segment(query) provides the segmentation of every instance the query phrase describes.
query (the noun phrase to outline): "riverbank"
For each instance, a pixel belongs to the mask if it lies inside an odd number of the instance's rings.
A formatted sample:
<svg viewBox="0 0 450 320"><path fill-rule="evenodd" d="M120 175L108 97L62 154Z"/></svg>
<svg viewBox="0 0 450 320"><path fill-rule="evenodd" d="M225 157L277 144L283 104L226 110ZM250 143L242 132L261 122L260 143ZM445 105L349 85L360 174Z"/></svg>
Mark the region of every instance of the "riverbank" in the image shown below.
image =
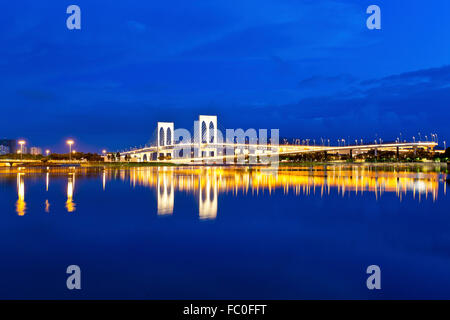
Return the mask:
<svg viewBox="0 0 450 320"><path fill-rule="evenodd" d="M192 163L193 164L178 164L167 162L84 162L71 162L67 161L59 162L52 162L32 161L34 162L13 163L12 167L44 167L59 168L66 167L105 168L123 168L146 167L168 167L191 166L225 166L248 167L271 167L270 165L256 164L240 164L232 165ZM448 163L442 162L350 162L340 161L318 162L303 161L297 162L284 162L282 161L278 163L278 167L286 168L293 167L306 167L329 166L359 166L382 167L400 167L414 168L423 167L448 169ZM10 163L0 163L0 167L10 167Z"/></svg>
<svg viewBox="0 0 450 320"><path fill-rule="evenodd" d="M313 162L303 161L305 162L299 161L301 162L280 162L278 166L312 166L335 165L354 165L387 166L393 166L397 165L406 166L448 166L448 163L444 162L350 162L340 161L318 162Z"/></svg>
<svg viewBox="0 0 450 320"><path fill-rule="evenodd" d="M118 168L143 167L167 167L182 166L186 166L183 164L177 164L165 162L89 162L85 163L81 163L81 167L99 167Z"/></svg>

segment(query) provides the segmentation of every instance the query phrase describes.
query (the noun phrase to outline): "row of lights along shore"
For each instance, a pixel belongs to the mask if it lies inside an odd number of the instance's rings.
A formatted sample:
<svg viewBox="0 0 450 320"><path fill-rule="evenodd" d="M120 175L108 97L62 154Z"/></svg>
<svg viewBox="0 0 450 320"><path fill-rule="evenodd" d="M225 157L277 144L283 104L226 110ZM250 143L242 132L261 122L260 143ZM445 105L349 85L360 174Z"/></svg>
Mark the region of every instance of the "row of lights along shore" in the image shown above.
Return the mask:
<svg viewBox="0 0 450 320"><path fill-rule="evenodd" d="M26 141L24 140L19 140L18 143L20 145L20 149L19 153L21 154L21 159L23 159L23 148L26 143ZM72 148L72 145L74 145L74 140L71 139L66 141L66 144L69 145L69 155L71 161ZM50 150L48 148L45 152L47 156L50 154ZM72 152L75 153L75 150Z"/></svg>
<svg viewBox="0 0 450 320"><path fill-rule="evenodd" d="M76 152L74 149L72 152L72 147L74 144L75 143L74 140L70 139L66 141L66 143L69 147L69 158L71 161L71 154ZM19 140L18 143L20 145L20 149L19 153L21 154L21 161L23 158L23 147L26 143L26 141L24 140ZM48 148L45 152L47 157L50 153L50 151ZM106 150L102 150L102 154L104 155L108 152Z"/></svg>

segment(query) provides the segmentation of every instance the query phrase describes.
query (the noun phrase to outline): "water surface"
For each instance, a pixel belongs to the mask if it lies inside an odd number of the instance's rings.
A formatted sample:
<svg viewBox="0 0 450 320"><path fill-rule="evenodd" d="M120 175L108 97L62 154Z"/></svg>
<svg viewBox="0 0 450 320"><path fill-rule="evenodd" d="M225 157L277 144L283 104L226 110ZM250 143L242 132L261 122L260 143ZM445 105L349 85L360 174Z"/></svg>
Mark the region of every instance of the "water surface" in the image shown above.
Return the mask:
<svg viewBox="0 0 450 320"><path fill-rule="evenodd" d="M445 169L435 167L325 166L270 169L217 167L149 167L120 169L94 168L38 169L13 168L0 170L0 253L1 259L0 298L61 298L238 299L242 298L267 299L355 298L359 299L450 298L450 218ZM380 265L382 272L382 290L373 292L366 289L366 267L373 264ZM66 287L66 267L73 264L80 265L82 272L82 291L69 291Z"/></svg>

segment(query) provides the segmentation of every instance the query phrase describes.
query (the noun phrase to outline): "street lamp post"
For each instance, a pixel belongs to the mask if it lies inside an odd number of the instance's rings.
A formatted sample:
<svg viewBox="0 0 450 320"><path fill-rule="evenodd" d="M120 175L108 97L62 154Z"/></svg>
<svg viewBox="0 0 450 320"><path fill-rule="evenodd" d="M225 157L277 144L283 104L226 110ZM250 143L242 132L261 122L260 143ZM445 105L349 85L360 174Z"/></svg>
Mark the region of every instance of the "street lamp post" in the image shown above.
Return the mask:
<svg viewBox="0 0 450 320"><path fill-rule="evenodd" d="M18 141L18 142L21 148L20 152L21 156L21 161L23 158L23 146L25 143L25 141L23 140L22 140Z"/></svg>
<svg viewBox="0 0 450 320"><path fill-rule="evenodd" d="M45 152L46 152L46 156L48 157L50 152L51 151L47 149Z"/></svg>
<svg viewBox="0 0 450 320"><path fill-rule="evenodd" d="M71 148L72 150L72 144L73 146L74 142L73 140L69 140L66 142L69 146L69 161L71 161L71 156L72 152Z"/></svg>

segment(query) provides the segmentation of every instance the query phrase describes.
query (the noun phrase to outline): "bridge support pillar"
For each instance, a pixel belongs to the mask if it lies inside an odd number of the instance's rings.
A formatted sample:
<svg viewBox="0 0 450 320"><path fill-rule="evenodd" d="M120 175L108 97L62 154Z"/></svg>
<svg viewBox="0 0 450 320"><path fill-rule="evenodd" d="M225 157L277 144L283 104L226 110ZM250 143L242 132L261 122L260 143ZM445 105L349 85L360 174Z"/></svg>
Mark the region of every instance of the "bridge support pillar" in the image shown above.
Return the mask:
<svg viewBox="0 0 450 320"><path fill-rule="evenodd" d="M351 148L349 151L349 155L350 159L353 159L353 151Z"/></svg>
<svg viewBox="0 0 450 320"><path fill-rule="evenodd" d="M398 162L400 159L399 147L397 145L396 150L396 156Z"/></svg>
<svg viewBox="0 0 450 320"><path fill-rule="evenodd" d="M414 155L415 157L417 153L417 148L415 145L413 149Z"/></svg>

